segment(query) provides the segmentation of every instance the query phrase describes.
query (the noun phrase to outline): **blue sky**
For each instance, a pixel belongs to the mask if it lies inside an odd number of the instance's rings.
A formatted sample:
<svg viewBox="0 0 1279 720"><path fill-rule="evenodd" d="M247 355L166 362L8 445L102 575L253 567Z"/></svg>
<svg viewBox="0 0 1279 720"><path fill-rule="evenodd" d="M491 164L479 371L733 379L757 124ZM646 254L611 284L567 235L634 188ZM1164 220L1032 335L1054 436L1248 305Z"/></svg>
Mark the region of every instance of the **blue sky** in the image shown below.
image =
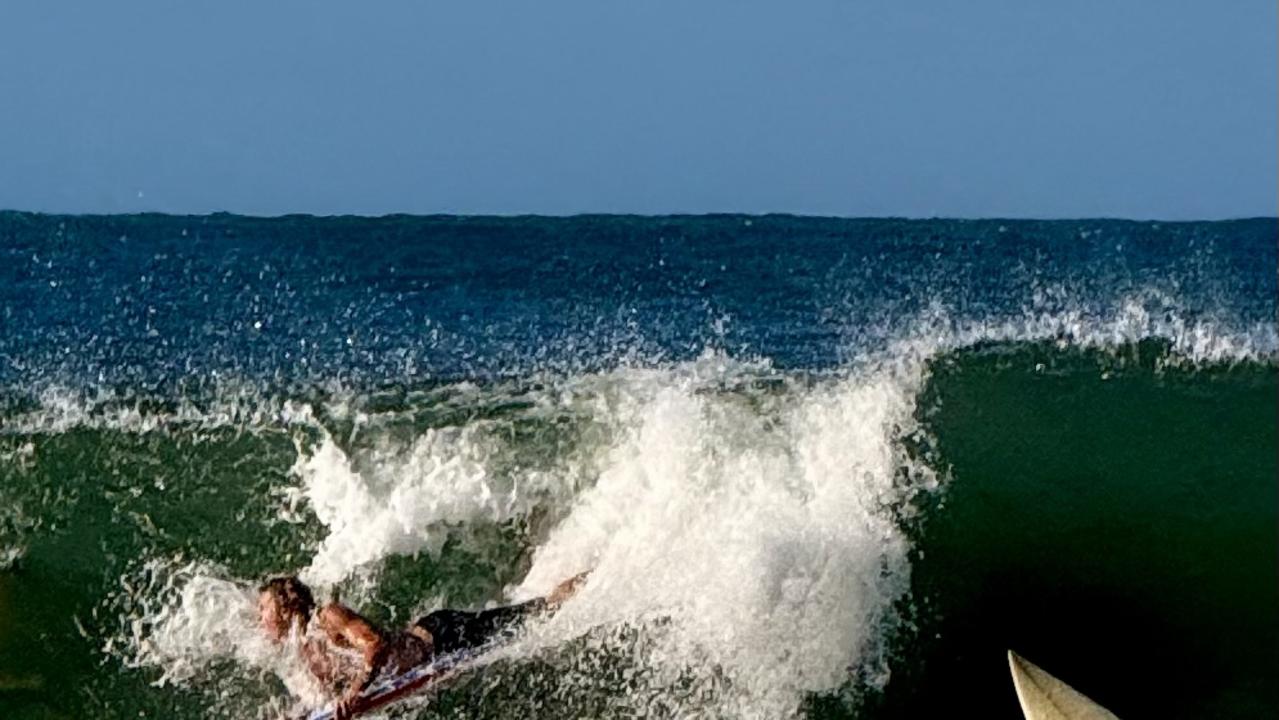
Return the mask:
<svg viewBox="0 0 1279 720"><path fill-rule="evenodd" d="M844 215L1196 218L1274 215L1278 196L1276 8L1274 0L951 1L547 0L539 2L77 2L17 0L0 5L0 208L72 212L413 213L768 212Z"/></svg>

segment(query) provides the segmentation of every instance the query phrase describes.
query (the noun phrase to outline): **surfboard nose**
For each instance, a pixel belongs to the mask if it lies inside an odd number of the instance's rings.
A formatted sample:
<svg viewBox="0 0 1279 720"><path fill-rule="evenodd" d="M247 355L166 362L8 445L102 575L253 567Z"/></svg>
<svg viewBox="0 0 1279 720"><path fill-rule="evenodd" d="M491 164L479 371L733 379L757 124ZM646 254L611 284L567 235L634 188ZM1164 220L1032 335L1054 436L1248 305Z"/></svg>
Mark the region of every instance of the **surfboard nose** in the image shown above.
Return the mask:
<svg viewBox="0 0 1279 720"><path fill-rule="evenodd" d="M1027 720L1119 720L1115 715L1065 683L1009 649L1008 659L1015 690L1023 713Z"/></svg>

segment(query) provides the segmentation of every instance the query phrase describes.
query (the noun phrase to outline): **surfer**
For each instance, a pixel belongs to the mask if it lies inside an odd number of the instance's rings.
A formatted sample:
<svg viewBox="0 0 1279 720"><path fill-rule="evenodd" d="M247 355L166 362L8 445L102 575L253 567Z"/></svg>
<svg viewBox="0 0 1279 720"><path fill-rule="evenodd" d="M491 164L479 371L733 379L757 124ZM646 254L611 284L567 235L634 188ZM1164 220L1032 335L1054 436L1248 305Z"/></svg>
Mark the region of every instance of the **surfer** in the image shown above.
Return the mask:
<svg viewBox="0 0 1279 720"><path fill-rule="evenodd" d="M318 608L309 587L295 576L274 577L259 587L259 616L264 631L276 643L296 638L297 649L312 674L337 698L336 719L343 720L357 711L360 694L379 676L404 672L429 661L436 655L480 646L504 630L513 629L531 615L554 611L574 593L586 579L589 570L562 582L549 595L518 604L474 612L444 609L429 613L398 632L386 633L352 610L334 601Z"/></svg>

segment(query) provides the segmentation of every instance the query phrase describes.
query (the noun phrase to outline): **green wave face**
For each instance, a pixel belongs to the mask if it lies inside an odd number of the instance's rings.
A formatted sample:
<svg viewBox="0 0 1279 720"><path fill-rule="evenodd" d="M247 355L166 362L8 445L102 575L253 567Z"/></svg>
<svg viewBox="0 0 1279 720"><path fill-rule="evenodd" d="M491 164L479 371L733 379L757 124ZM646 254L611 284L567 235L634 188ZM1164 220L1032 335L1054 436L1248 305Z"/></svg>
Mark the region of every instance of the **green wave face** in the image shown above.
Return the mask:
<svg viewBox="0 0 1279 720"><path fill-rule="evenodd" d="M1279 704L1272 678L1279 665L1279 589L1272 579L1279 560L1276 509L1276 372L1269 362L1190 367L1169 362L1164 344L1146 341L1106 353L1021 344L965 349L936 358L920 407L934 459L950 477L916 530L912 610L921 630L901 650L909 658L878 702L885 717L919 717L965 710L980 714L1007 683L1003 668L986 660L1010 647L1045 664L1121 717L1260 717ZM1011 693L1004 693L1005 716L1018 717Z"/></svg>

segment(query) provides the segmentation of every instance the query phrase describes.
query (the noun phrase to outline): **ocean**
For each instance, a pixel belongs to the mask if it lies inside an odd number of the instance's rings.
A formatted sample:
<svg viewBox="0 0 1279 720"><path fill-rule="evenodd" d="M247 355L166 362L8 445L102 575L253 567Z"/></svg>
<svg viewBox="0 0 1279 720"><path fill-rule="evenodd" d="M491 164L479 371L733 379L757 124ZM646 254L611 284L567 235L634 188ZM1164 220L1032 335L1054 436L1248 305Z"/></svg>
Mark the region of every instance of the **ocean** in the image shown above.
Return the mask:
<svg viewBox="0 0 1279 720"><path fill-rule="evenodd" d="M320 699L304 672L256 632L254 589L268 575L294 573L388 627L439 607L475 608L533 597L583 569L594 572L578 596L442 691L390 711L393 718L1019 718L1004 655L1011 648L1126 718L1258 718L1279 710L1277 220L1195 222L843 219L766 216L411 217L69 216L0 212L0 718L277 718Z"/></svg>

